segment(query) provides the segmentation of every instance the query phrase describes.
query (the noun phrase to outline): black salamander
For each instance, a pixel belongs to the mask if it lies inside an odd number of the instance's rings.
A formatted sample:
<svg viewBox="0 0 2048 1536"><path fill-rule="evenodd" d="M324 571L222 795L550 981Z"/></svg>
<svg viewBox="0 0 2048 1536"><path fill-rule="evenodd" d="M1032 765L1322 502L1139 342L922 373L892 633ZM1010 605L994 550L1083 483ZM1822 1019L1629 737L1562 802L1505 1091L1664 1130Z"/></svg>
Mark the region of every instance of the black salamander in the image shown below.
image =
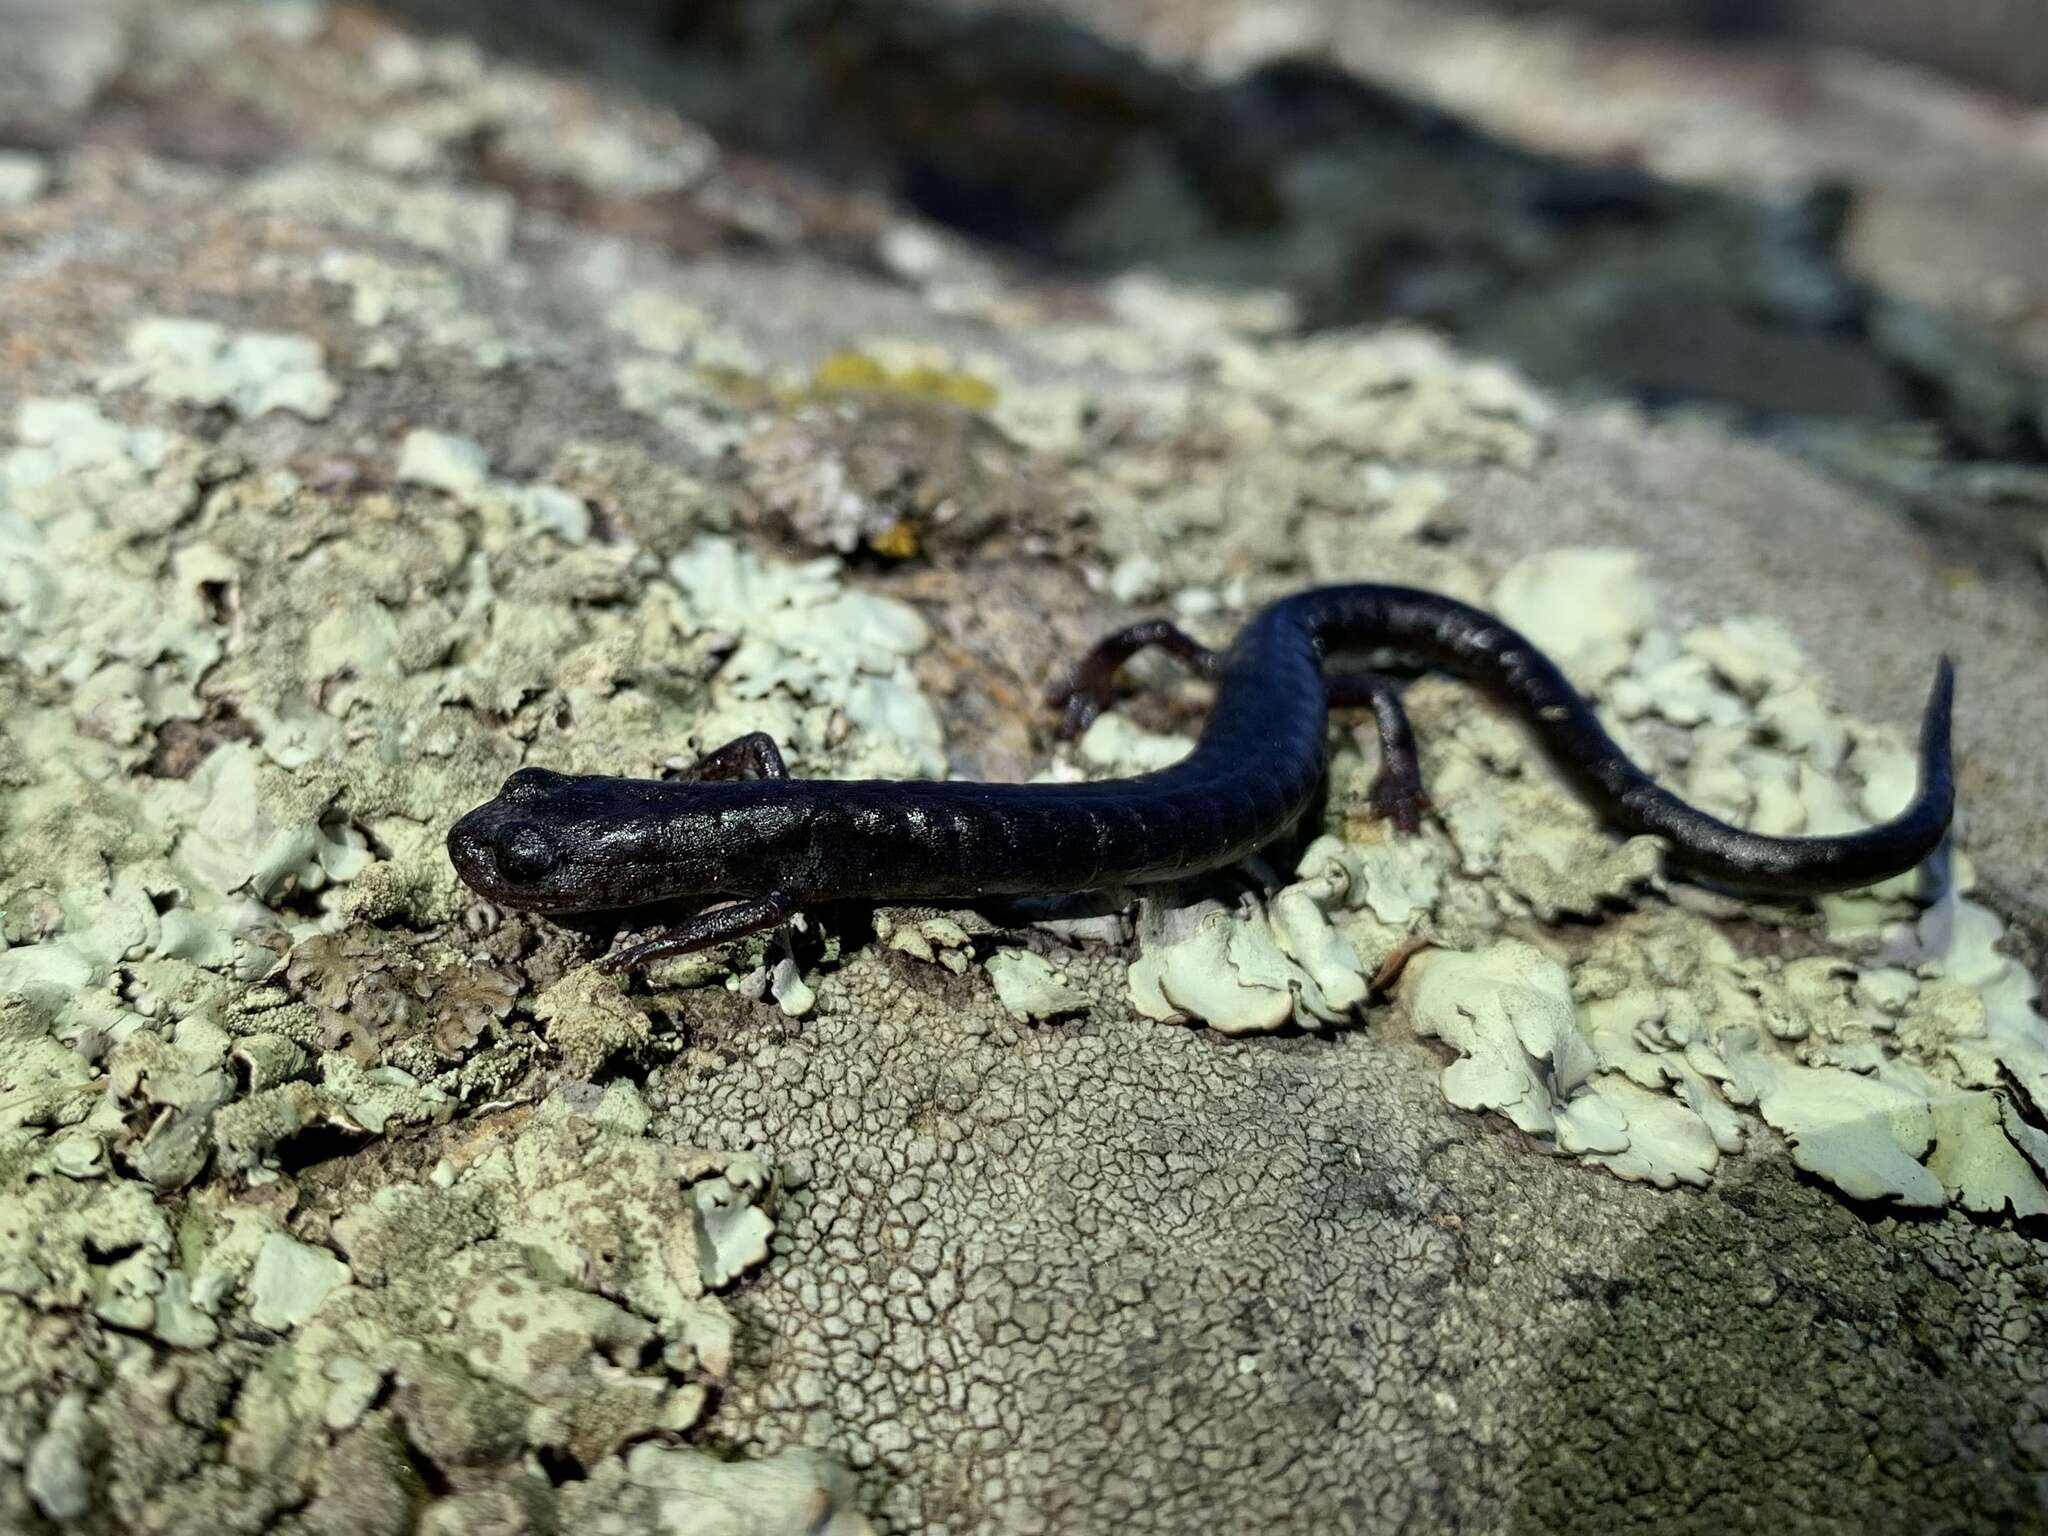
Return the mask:
<svg viewBox="0 0 2048 1536"><path fill-rule="evenodd" d="M1287 831L1316 799L1325 769L1327 711L1362 706L1375 712L1383 754L1373 804L1398 830L1414 832L1427 805L1412 735L1394 689L1372 673L1325 673L1325 653L1389 651L1420 658L1486 688L1519 709L1554 759L1613 828L1664 838L1671 862L1696 879L1746 892L1787 896L1861 887L1913 868L1941 843L1952 817L1951 664L1942 659L1921 721L1918 793L1902 812L1878 826L1840 836L1776 837L1739 830L1660 788L1627 757L1553 662L1504 621L1443 595L1389 585L1316 588L1274 602L1247 623L1228 652L1210 651L1162 620L1136 625L1100 641L1051 692L1064 735L1078 733L1112 700L1115 671L1141 648L1160 645L1218 683L1214 705L1193 752L1168 768L1132 778L1070 785L791 779L773 739L756 732L709 753L682 781L576 776L523 767L448 834L455 869L481 895L503 907L549 913L605 911L691 897L731 899L605 961L615 970L706 947L778 923L809 902L845 899L977 898L1075 892L1176 879L1234 863Z"/></svg>

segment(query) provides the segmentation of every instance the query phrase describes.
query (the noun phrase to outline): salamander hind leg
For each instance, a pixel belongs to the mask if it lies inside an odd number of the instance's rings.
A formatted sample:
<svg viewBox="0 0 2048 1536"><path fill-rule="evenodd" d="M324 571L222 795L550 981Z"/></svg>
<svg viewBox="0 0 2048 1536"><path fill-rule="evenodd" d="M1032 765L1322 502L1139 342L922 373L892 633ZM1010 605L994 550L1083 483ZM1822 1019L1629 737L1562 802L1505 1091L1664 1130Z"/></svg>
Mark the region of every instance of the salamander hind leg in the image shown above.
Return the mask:
<svg viewBox="0 0 2048 1536"><path fill-rule="evenodd" d="M1375 674L1336 674L1326 678L1326 694L1331 708L1371 707L1378 727L1381 764L1368 795L1373 812L1407 836L1419 833L1422 814L1431 806L1422 778L1415 736L1394 687Z"/></svg>
<svg viewBox="0 0 2048 1536"><path fill-rule="evenodd" d="M705 782L742 779L788 779L790 774L776 741L768 733L756 731L742 735L704 754L691 766L668 776L674 779Z"/></svg>
<svg viewBox="0 0 2048 1536"><path fill-rule="evenodd" d="M1152 647L1164 649L1208 679L1220 675L1224 654L1199 643L1168 620L1154 619L1135 624L1101 639L1048 690L1046 702L1063 713L1057 734L1065 740L1079 735L1115 698L1114 676L1122 665L1141 650Z"/></svg>
<svg viewBox="0 0 2048 1536"><path fill-rule="evenodd" d="M690 953L773 926L787 919L796 908L796 900L789 893L777 891L760 897L735 902L708 909L664 933L605 957L599 964L608 971L626 971L641 967L661 958Z"/></svg>

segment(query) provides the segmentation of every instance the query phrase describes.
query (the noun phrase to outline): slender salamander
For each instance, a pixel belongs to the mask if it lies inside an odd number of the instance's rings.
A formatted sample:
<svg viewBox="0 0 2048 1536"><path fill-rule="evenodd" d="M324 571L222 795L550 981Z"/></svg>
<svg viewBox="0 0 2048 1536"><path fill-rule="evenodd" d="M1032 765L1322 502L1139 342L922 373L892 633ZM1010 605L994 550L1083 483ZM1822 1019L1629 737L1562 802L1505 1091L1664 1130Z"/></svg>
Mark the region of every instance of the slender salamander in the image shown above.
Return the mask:
<svg viewBox="0 0 2048 1536"><path fill-rule="evenodd" d="M1775 837L1739 830L1658 787L1616 744L1553 662L1499 618L1442 595L1391 585L1316 588L1276 601L1248 621L1227 653L1208 650L1165 622L1140 623L1100 641L1050 694L1067 735L1081 730L1112 698L1115 671L1137 650L1160 645L1218 683L1214 705L1193 752L1168 768L1132 778L1071 785L790 778L773 739L755 732L708 754L682 781L575 776L527 766L451 829L447 845L458 874L483 897L508 908L548 912L608 911L689 897L731 899L605 961L616 970L708 946L779 922L810 901L1048 895L1169 880L1232 864L1287 831L1316 799L1325 770L1327 710L1361 705L1375 712L1383 754L1373 803L1398 829L1414 832L1426 805L1413 738L1394 689L1371 672L1324 673L1325 653L1389 651L1419 658L1487 688L1518 708L1555 760L1612 827L1664 839L1672 862L1698 879L1752 893L1803 894L1865 886L1914 867L1941 843L1952 817L1951 664L1942 659L1921 721L1919 785L1913 802L1886 823L1839 836Z"/></svg>

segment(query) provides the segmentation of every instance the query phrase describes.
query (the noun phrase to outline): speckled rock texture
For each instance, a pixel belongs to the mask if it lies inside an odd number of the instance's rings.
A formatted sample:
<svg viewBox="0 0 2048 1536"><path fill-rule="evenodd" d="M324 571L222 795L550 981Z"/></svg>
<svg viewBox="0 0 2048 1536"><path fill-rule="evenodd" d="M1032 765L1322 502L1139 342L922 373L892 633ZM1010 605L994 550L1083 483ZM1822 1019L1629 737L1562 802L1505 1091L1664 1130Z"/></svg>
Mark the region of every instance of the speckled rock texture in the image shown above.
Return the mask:
<svg viewBox="0 0 2048 1536"><path fill-rule="evenodd" d="M725 146L669 106L352 4L0 0L0 1039L0 1531L429 1536L1283 1531L2009 1532L2048 1526L2048 1029L2037 1010L2048 864L2048 606L2037 569L1987 572L1840 480L1705 418L1563 401L1499 361L1412 326L1306 330L1287 295L1028 265L829 181ZM1961 835L1927 870L1819 904L1753 908L1665 880L1652 845L1604 834L1502 711L1443 678L1407 689L1436 805L1421 837L1397 841L1369 815L1370 739L1334 724L1330 802L1301 841L1225 878L1083 913L843 909L625 981L589 965L613 933L495 911L456 881L441 839L517 765L656 775L745 730L771 731L803 776L1103 777L1172 761L1201 717L1201 686L1140 663L1132 696L1071 746L1051 739L1043 683L1102 629L1162 610L1219 642L1262 600L1312 581L1403 580L1498 606L1550 645L1641 759L1719 812L1788 833L1858 824L1904 798L1912 717L1936 652L1958 662Z"/></svg>

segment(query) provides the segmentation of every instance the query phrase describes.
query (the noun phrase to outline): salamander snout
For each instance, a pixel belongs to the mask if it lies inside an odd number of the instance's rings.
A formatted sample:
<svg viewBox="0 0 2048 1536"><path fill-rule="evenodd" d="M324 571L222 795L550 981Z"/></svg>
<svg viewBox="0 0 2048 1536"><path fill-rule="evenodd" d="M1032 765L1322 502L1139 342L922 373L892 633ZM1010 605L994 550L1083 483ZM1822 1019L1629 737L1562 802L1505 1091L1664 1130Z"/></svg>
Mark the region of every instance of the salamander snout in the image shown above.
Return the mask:
<svg viewBox="0 0 2048 1536"><path fill-rule="evenodd" d="M532 894L562 862L563 854L555 835L531 819L505 817L496 803L478 808L459 820L451 830L448 839L449 856L461 878L478 892L509 905L522 905L521 893Z"/></svg>

